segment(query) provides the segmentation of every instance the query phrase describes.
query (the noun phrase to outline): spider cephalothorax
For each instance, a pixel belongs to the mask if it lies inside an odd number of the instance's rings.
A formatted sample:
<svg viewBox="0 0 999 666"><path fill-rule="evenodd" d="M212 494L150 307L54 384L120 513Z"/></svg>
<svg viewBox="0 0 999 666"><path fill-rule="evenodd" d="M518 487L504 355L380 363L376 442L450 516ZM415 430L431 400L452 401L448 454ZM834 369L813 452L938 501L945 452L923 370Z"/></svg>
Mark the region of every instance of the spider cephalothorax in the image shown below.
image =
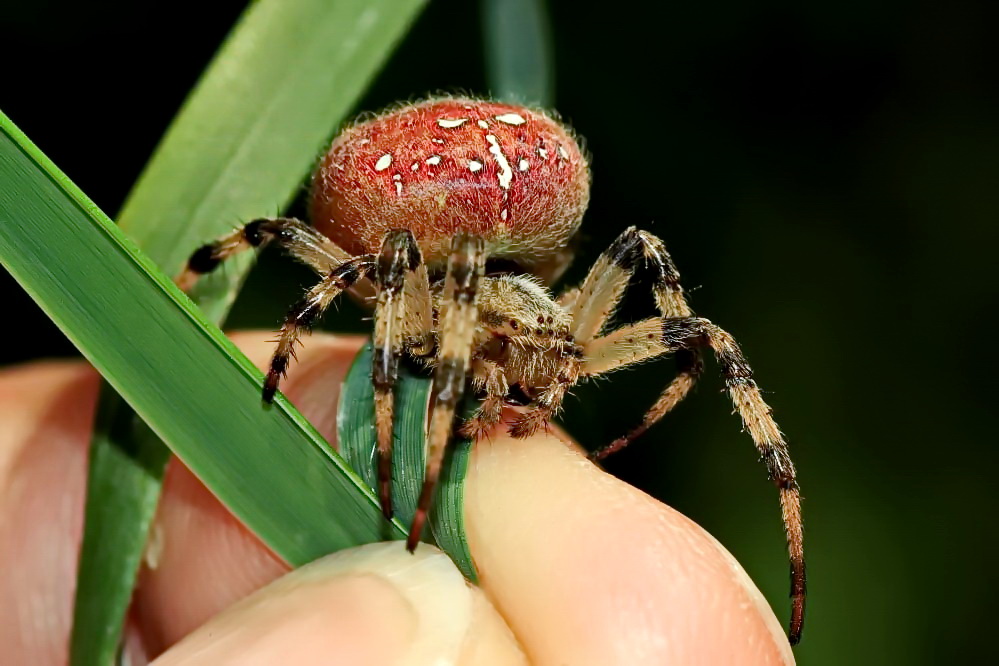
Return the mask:
<svg viewBox="0 0 999 666"><path fill-rule="evenodd" d="M623 447L666 414L685 397L701 372L701 350L710 349L719 363L727 390L779 491L791 562L793 604L790 637L796 643L803 624L805 585L799 489L786 444L734 338L708 320L694 316L685 299L676 268L659 238L630 227L601 255L581 285L554 298L544 285L562 272L572 255L569 247L589 199L588 163L573 135L551 116L523 107L455 97L399 107L353 125L338 136L314 173L311 196L313 229L292 218L258 219L194 252L178 281L185 288L235 252L275 242L323 277L289 313L281 330L264 389L264 399L271 400L299 339L340 293L366 278L375 288L373 379L379 459L379 494L386 517L391 515L391 457L394 390L400 359L406 354L432 367L436 399L430 419L426 475L407 544L412 551L421 533L446 446L453 433L456 407L468 383L485 398L476 413L460 427L476 439L498 424L505 404L528 403L509 431L523 438L544 427L557 413L568 390L579 381L660 356L675 353L679 370L636 429L592 455L598 459ZM659 316L611 330L608 322L635 270L644 266L654 274L653 293ZM500 260L510 271L486 275L486 260Z"/></svg>

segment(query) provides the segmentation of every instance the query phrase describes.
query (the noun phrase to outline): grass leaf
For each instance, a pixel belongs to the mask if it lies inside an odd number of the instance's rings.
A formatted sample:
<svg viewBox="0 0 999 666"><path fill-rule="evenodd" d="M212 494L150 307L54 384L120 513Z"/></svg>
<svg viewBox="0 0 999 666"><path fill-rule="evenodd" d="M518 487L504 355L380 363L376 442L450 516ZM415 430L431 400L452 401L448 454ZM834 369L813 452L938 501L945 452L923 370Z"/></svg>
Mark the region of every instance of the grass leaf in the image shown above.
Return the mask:
<svg viewBox="0 0 999 666"><path fill-rule="evenodd" d="M262 0L251 5L185 103L125 203L117 222L171 276L177 272L195 247L247 220L279 213L293 199L321 152L427 0ZM226 269L200 281L197 299L212 320L221 321L234 299L252 255L247 254L226 264Z"/></svg>
<svg viewBox="0 0 999 666"><path fill-rule="evenodd" d="M323 0L262 0L245 14L179 115L125 205L120 222L157 262L172 271L194 247L239 221L278 210L292 198L323 143L354 104L424 3L420 0L343 0L331 6ZM103 390L91 451L84 532L70 657L74 664L109 664L120 641L121 628L158 495L168 449L112 390ZM225 317L252 256L232 262L218 279L206 280L200 301L217 324Z"/></svg>
<svg viewBox="0 0 999 666"><path fill-rule="evenodd" d="M426 456L427 417L432 385L431 378L412 374L405 367L401 367L395 395L395 420L393 424L393 507L397 518L403 525L410 526L423 481ZM341 394L338 415L338 440L341 454L375 493L377 477L377 444L374 419L374 389L371 380L373 347L369 342L357 356L345 380ZM471 442L463 438L457 438L450 443L436 491L430 517L429 526L438 545L446 552L469 580L477 583L477 575L464 534L463 488Z"/></svg>
<svg viewBox="0 0 999 666"><path fill-rule="evenodd" d="M136 412L241 520L287 562L298 566L331 551L385 538L402 528L384 522L373 494L280 394L269 408L260 406L262 375L147 258L4 117L0 114L0 179L8 185L0 198L0 261Z"/></svg>
<svg viewBox="0 0 999 666"><path fill-rule="evenodd" d="M482 0L482 13L487 79L492 96L500 100L549 108L554 104L554 84L555 72L550 26L545 0Z"/></svg>
<svg viewBox="0 0 999 666"><path fill-rule="evenodd" d="M261 374L143 254L4 117L0 115L0 178L9 185L0 201L0 261L136 412L229 507L285 560L296 566L328 552L386 537L387 531L371 492L281 395L269 408L260 406Z"/></svg>

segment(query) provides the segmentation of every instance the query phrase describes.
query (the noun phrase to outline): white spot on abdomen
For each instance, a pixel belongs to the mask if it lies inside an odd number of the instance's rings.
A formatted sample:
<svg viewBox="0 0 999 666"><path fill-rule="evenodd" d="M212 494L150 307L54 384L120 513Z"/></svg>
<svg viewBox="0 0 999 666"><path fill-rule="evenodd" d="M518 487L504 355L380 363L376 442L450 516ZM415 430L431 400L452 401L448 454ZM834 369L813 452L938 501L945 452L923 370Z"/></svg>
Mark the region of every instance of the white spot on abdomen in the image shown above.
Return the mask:
<svg viewBox="0 0 999 666"><path fill-rule="evenodd" d="M431 165L439 165L441 162L441 157L436 155L426 158L426 164Z"/></svg>
<svg viewBox="0 0 999 666"><path fill-rule="evenodd" d="M512 180L513 172L507 159L497 141L495 136L491 134L484 136L489 144L489 151L494 157L499 167L499 171L497 175L500 187L504 189L508 189Z"/></svg>
<svg viewBox="0 0 999 666"><path fill-rule="evenodd" d="M520 171L527 171L529 168L529 163L527 159L526 159L521 158L518 164L518 166Z"/></svg>
<svg viewBox="0 0 999 666"><path fill-rule="evenodd" d="M489 126L487 122L483 120L478 120L477 123L478 126L483 129L488 129Z"/></svg>
<svg viewBox="0 0 999 666"><path fill-rule="evenodd" d="M447 128L455 128L459 127L468 121L468 118L458 118L454 119L450 118L441 118L437 120L438 127Z"/></svg>
<svg viewBox="0 0 999 666"><path fill-rule="evenodd" d="M472 172L476 172L482 169L483 165L482 163L476 160L469 160L468 164L469 168Z"/></svg>
<svg viewBox="0 0 999 666"><path fill-rule="evenodd" d="M498 121L511 125L520 125L526 122L525 118L516 113L511 112L495 116Z"/></svg>
<svg viewBox="0 0 999 666"><path fill-rule="evenodd" d="M379 158L375 164L375 171L383 171L391 165L392 161L392 154L386 153Z"/></svg>

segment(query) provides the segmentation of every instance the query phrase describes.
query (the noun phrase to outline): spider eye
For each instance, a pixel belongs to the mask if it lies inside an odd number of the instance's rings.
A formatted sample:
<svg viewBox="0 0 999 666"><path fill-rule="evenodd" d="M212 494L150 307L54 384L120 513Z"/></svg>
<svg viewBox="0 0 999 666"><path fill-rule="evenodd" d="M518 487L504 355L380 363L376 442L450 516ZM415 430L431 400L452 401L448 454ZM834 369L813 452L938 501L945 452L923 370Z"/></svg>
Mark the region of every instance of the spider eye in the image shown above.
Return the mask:
<svg viewBox="0 0 999 666"><path fill-rule="evenodd" d="M519 329L519 325L517 321L513 320L512 319L509 323L510 327L514 330L518 330Z"/></svg>

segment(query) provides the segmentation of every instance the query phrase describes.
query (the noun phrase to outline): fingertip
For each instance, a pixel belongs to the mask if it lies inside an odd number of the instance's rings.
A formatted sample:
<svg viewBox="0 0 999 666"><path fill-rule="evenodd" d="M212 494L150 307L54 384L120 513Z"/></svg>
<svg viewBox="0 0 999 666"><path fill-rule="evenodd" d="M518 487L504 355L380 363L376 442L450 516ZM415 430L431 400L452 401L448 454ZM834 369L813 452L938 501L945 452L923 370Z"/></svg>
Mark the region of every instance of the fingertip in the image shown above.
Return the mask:
<svg viewBox="0 0 999 666"><path fill-rule="evenodd" d="M794 663L788 641L768 604L735 559L709 534L681 514L600 470L569 443L544 433L521 441L502 434L476 443L465 491L467 536L483 587L506 618L531 658L538 663L672 663L781 664Z"/></svg>
<svg viewBox="0 0 999 666"><path fill-rule="evenodd" d="M522 664L523 657L499 616L485 602L480 592L469 587L447 556L432 547L421 546L414 555L407 553L399 542L366 545L331 555L286 575L218 615L164 654L156 664L276 663L423 664L453 663L474 664Z"/></svg>

